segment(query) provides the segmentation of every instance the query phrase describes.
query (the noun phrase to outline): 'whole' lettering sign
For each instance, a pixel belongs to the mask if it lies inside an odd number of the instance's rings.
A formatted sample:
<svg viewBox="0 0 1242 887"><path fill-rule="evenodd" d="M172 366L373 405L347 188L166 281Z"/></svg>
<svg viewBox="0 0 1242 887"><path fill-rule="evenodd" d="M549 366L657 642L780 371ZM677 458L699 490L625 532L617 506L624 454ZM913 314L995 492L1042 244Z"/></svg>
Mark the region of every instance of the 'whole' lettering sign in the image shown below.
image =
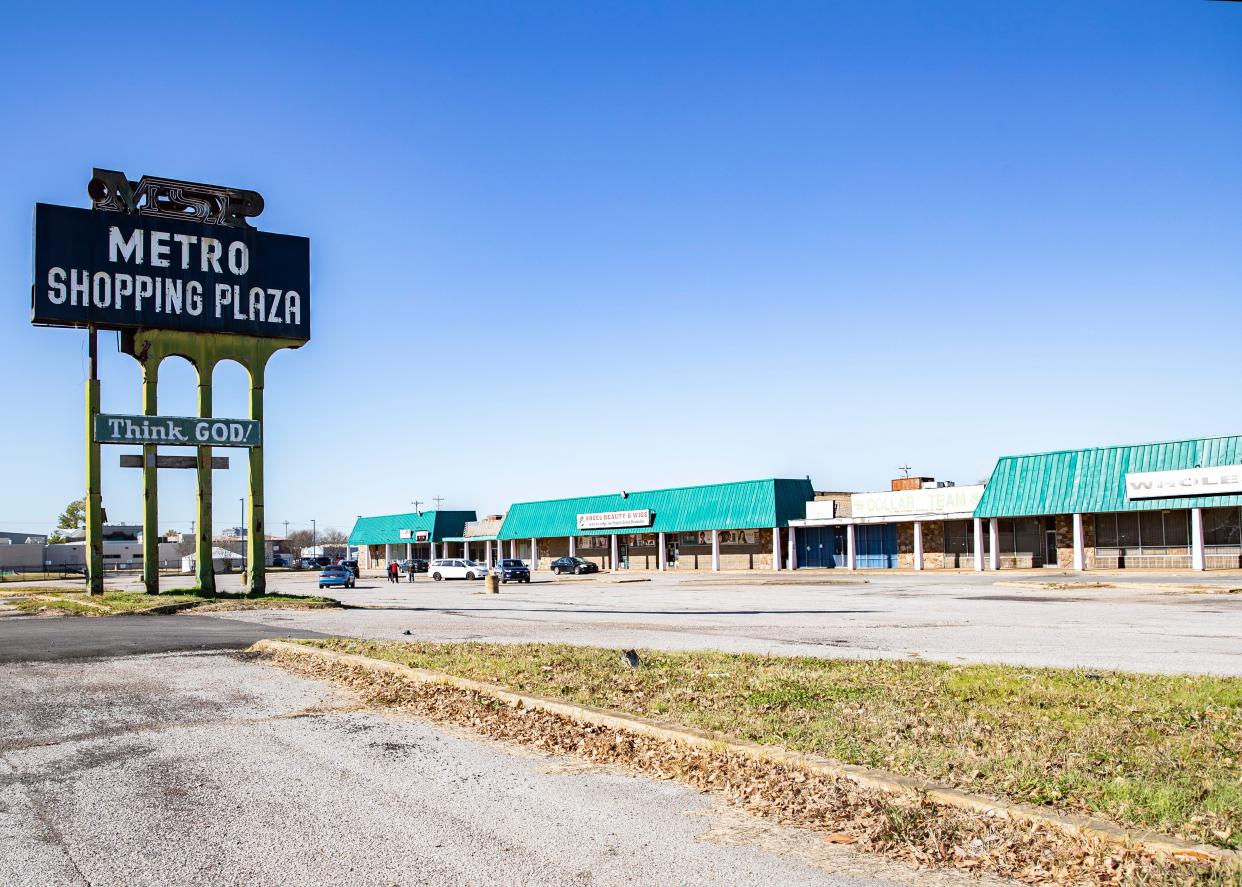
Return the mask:
<svg viewBox="0 0 1242 887"><path fill-rule="evenodd" d="M91 324L104 329L140 328L235 334L302 341L310 339L310 293L309 242L307 238L170 218L37 204L34 223L35 248L31 319L36 325L83 327Z"/></svg>

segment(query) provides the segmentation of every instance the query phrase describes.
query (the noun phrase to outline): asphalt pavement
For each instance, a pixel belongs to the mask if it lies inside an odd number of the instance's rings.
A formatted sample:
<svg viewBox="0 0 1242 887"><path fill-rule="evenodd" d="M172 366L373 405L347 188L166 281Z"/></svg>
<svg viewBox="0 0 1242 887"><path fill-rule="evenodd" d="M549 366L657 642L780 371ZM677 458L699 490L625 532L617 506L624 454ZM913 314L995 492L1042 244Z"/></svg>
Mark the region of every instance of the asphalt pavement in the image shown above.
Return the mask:
<svg viewBox="0 0 1242 887"><path fill-rule="evenodd" d="M751 584L773 578L770 574L683 577L647 575L554 580L544 572L530 585L504 585L496 596L483 593L482 582L419 580L398 585L367 577L355 589L333 591L343 602L366 610L260 611L229 616L286 631L304 630L381 639L506 642L552 641L614 648L711 649L772 655L925 659L952 663L988 663L1169 673L1242 675L1242 593L1227 593L1242 584L1238 576L1143 576L1070 575L1032 572L903 574L880 571L832 577L832 584L814 584L820 574L795 574L807 584ZM271 577L274 591L314 594L314 577L291 573Z"/></svg>
<svg viewBox="0 0 1242 887"><path fill-rule="evenodd" d="M223 618L217 619L180 618L140 615L101 617L37 617L7 615L0 618L0 664L9 663L189 651L245 649L259 639L277 637L314 637L316 632L288 627L277 628L258 623Z"/></svg>
<svg viewBox="0 0 1242 887"><path fill-rule="evenodd" d="M719 805L714 798L688 788L527 750L360 707L344 692L229 651L271 630L212 618L185 615L159 617L51 618L7 616L0 623L0 838L0 883L8 887L143 887L147 885L307 885L636 885L833 885L837 887L981 883L952 873L928 874L823 841L822 835L777 826Z"/></svg>

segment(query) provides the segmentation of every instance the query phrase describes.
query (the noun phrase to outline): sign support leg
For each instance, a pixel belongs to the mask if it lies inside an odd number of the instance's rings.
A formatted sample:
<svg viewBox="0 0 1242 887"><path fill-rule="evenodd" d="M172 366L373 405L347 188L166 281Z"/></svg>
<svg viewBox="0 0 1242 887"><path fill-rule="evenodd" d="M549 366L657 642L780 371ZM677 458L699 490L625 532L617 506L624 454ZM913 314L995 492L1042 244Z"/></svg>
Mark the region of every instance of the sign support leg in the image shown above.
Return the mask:
<svg viewBox="0 0 1242 887"><path fill-rule="evenodd" d="M98 374L98 357L97 330L92 324L88 329L89 374L86 390L86 438L87 442L86 465L87 484L85 540L87 577L89 594L101 596L104 592L102 537L103 528L101 488L101 445L95 441L94 422L100 411L100 384Z"/></svg>
<svg viewBox="0 0 1242 887"><path fill-rule="evenodd" d="M196 575L199 591L204 594L214 594L216 590L214 570L213 550L211 446L199 446L198 452L197 480L198 530L196 542ZM198 413L200 417L212 417L212 380L214 361L205 359L197 362L198 382Z"/></svg>
<svg viewBox="0 0 1242 887"><path fill-rule="evenodd" d="M265 538L263 482L263 446L250 448L249 455L249 535L247 539L250 571L250 591L253 595L266 593L265 561L266 557ZM250 395L250 419L263 423L263 398L265 367L265 359L250 367L251 384Z"/></svg>
<svg viewBox="0 0 1242 887"><path fill-rule="evenodd" d="M159 553L157 463L157 447L153 444L143 444L143 574L146 594L158 594L160 590L159 581ZM150 358L143 366L142 393L143 415L157 416L158 358Z"/></svg>

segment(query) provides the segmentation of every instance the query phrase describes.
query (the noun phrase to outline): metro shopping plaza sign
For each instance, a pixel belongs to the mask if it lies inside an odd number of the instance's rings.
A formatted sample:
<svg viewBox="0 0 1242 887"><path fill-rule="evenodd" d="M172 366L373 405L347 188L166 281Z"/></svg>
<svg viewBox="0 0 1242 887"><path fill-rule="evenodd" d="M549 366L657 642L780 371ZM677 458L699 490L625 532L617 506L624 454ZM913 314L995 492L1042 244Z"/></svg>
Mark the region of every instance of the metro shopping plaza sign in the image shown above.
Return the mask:
<svg viewBox="0 0 1242 887"><path fill-rule="evenodd" d="M35 245L32 320L35 325L108 328L145 328L247 335L305 341L310 338L309 239L165 218L42 204L35 205Z"/></svg>
<svg viewBox="0 0 1242 887"><path fill-rule="evenodd" d="M146 176L134 182L121 172L96 168L87 187L91 209L38 203L35 207L31 315L33 325L87 329L90 371L86 387L86 538L88 587L92 593L103 593L101 445L141 446L143 455L122 454L119 465L143 470L143 572L147 592L159 592L157 472L162 468L194 469L198 473L196 567L199 590L215 591L212 521L212 470L227 467L227 460L212 456L213 447L243 447L248 451L248 592L265 592L265 541L262 422L266 364L277 350L302 347L310 338L310 245L306 237L258 231L250 223L265 207L256 191ZM101 415L97 331L118 330L120 350L141 364L143 415ZM170 417L157 415L158 371L163 359L174 356L187 359L196 369L199 417ZM212 374L217 363L232 360L242 365L250 375L249 419L212 417ZM194 447L195 456L160 457L160 446Z"/></svg>

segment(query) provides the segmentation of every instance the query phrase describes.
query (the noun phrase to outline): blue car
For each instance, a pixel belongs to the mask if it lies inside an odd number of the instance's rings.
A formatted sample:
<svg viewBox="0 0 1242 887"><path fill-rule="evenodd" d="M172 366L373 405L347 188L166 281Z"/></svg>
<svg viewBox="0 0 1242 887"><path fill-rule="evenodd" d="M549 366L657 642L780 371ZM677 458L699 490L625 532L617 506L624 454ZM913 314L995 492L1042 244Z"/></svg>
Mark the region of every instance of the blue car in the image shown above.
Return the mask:
<svg viewBox="0 0 1242 887"><path fill-rule="evenodd" d="M495 571L502 584L511 581L530 583L530 572L528 566L520 559L501 559L498 563Z"/></svg>
<svg viewBox="0 0 1242 887"><path fill-rule="evenodd" d="M319 578L319 588L336 587L351 588L355 587L355 577L353 571L344 566L329 566L322 569Z"/></svg>

